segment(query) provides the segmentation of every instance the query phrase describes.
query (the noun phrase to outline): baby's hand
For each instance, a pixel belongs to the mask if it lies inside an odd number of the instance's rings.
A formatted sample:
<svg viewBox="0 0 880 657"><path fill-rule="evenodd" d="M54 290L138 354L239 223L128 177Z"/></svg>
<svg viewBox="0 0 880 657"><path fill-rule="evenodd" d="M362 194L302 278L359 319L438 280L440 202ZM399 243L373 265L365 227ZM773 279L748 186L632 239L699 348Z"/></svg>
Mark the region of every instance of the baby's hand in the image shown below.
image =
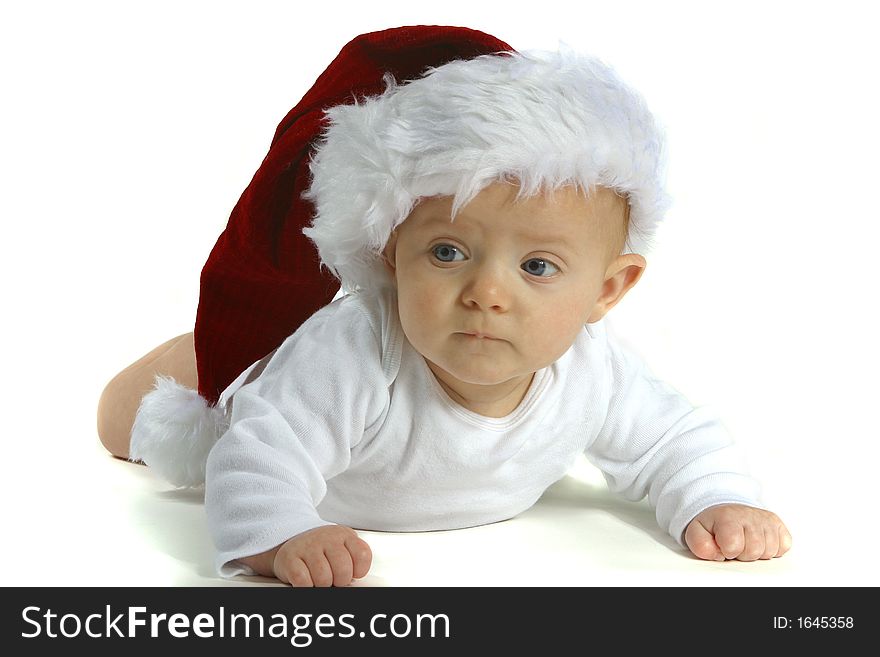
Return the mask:
<svg viewBox="0 0 880 657"><path fill-rule="evenodd" d="M361 539L353 529L338 525L318 527L293 537L280 546L274 558L273 569L275 576L282 581L297 586L346 586L352 583L353 579L364 577L368 571L373 557L367 543Z"/></svg>
<svg viewBox="0 0 880 657"><path fill-rule="evenodd" d="M705 509L690 522L685 533L685 542L694 555L702 559L720 561L727 559L750 561L781 556L790 549L792 541L791 535L784 524L774 513L740 504L722 504Z"/></svg>
<svg viewBox="0 0 880 657"><path fill-rule="evenodd" d="M283 582L302 587L348 586L356 578L365 577L371 564L372 554L368 544L360 538L353 529L339 525L329 525L315 528L294 536L276 548L260 554L240 559L244 563L250 566L259 574L276 577Z"/></svg>

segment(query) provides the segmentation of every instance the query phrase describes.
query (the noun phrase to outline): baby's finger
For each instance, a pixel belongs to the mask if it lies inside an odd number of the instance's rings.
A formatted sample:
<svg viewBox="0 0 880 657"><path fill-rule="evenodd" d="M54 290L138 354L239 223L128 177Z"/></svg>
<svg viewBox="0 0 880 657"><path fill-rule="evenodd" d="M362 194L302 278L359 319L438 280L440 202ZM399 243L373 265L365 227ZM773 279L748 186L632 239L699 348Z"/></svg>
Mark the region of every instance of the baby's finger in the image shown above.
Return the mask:
<svg viewBox="0 0 880 657"><path fill-rule="evenodd" d="M732 559L739 557L745 547L746 542L743 528L741 524L737 522L719 522L714 525L715 541L725 558Z"/></svg>
<svg viewBox="0 0 880 657"><path fill-rule="evenodd" d="M708 560L723 561L724 557L718 547L712 534L698 521L692 521L687 527L685 535L685 543L694 555L702 559Z"/></svg>
<svg viewBox="0 0 880 657"><path fill-rule="evenodd" d="M311 579L315 587L330 587L333 583L333 573L330 565L325 555L323 552L310 554L305 558L305 562L311 575Z"/></svg>
<svg viewBox="0 0 880 657"><path fill-rule="evenodd" d="M779 538L779 549L776 556L781 556L787 552L791 548L792 542L792 536L784 525L780 525L778 530Z"/></svg>
<svg viewBox="0 0 880 657"><path fill-rule="evenodd" d="M352 582L353 576L353 568L351 556L346 548L342 545L333 545L325 548L324 553L332 571L333 585L337 587L347 586Z"/></svg>
<svg viewBox="0 0 880 657"><path fill-rule="evenodd" d="M744 546L740 553L736 558L741 561L747 562L757 560L764 554L765 548L765 539L763 526L746 525L742 528L744 539Z"/></svg>
<svg viewBox="0 0 880 657"><path fill-rule="evenodd" d="M364 577L367 573L371 565L372 557L371 549L365 541L356 536L352 536L345 539L345 545L351 557L353 568L353 578L358 579Z"/></svg>
<svg viewBox="0 0 880 657"><path fill-rule="evenodd" d="M780 539L778 529L775 525L768 527L764 527L764 551L760 558L761 559L771 559L778 555Z"/></svg>
<svg viewBox="0 0 880 657"><path fill-rule="evenodd" d="M296 587L313 587L313 582L309 570L304 561L298 557L284 559L282 563L276 563L275 568L276 577L282 581Z"/></svg>

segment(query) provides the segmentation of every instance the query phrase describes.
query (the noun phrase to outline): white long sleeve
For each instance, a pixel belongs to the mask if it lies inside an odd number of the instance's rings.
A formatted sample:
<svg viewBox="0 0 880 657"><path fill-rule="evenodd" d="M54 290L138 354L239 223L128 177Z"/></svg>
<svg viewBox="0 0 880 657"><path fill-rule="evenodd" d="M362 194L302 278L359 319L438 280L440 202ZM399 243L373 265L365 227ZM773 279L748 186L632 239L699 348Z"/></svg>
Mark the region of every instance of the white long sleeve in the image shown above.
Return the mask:
<svg viewBox="0 0 880 657"><path fill-rule="evenodd" d="M669 385L655 377L641 360L606 337L606 386L612 391L604 423L596 439L585 452L589 460L601 470L610 489L635 502L647 496L660 525L684 547L683 533L692 518L705 508L724 503L737 503L764 508L758 501L760 492L759 483L749 475L744 456L718 417L707 407L693 407L686 398ZM597 327L597 333L604 333L603 327Z"/></svg>
<svg viewBox="0 0 880 657"><path fill-rule="evenodd" d="M323 308L280 346L257 379L231 392L230 427L212 450L207 465L206 500L209 528L218 550L217 567L224 576L250 572L236 560L270 549L308 528L334 523L378 531L418 531L460 528L504 520L525 511L584 454L603 472L611 489L635 501L648 495L660 525L683 546L682 531L696 514L715 503L736 502L758 507L758 485L747 473L743 459L720 422L705 409L695 409L682 395L650 374L641 361L609 340L602 322L587 326L560 360L537 372L520 406L503 418L483 417L462 407L448 396L402 333L393 294L370 296L357 293Z"/></svg>
<svg viewBox="0 0 880 657"><path fill-rule="evenodd" d="M325 481L348 468L352 449L368 436L379 412L387 406L388 385L382 369L381 344L361 314L360 306L345 298L325 308L309 320L309 330L295 333L278 348L259 378L237 390L231 400L230 426L209 455L206 476L206 505L208 524L218 549L218 566L222 575L250 572L243 564L230 563L239 558L263 552L308 529L331 523L321 519L315 508L327 492ZM327 367L329 361L348 363L348 367Z"/></svg>

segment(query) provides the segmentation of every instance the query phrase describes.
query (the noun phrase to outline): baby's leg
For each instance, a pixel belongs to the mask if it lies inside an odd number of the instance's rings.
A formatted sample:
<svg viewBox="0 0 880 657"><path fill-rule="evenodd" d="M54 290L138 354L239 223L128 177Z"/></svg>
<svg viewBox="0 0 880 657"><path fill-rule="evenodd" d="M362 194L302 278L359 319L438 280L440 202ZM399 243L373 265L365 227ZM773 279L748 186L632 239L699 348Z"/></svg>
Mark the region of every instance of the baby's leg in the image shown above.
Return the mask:
<svg viewBox="0 0 880 657"><path fill-rule="evenodd" d="M157 347L116 375L106 386L99 401L97 417L97 427L100 440L110 453L121 458L128 458L131 429L142 397L153 389L156 373L169 376L182 385L197 390L198 382L193 337L191 332L174 338Z"/></svg>

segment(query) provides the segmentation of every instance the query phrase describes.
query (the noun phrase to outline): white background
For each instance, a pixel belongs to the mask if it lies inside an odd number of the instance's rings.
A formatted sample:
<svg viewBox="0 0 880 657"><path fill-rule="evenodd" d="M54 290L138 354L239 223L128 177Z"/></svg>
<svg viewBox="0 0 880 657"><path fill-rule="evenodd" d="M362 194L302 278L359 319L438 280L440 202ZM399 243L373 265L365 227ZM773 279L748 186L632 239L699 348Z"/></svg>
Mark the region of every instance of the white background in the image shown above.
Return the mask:
<svg viewBox="0 0 880 657"><path fill-rule="evenodd" d="M200 495L168 491L143 468L107 457L96 438L95 413L101 389L115 373L166 339L193 329L200 268L268 147L276 125L348 40L360 33L407 24L455 24L485 30L521 50L568 45L600 56L642 93L669 134L669 186L675 202L642 282L612 314L613 327L692 402L715 406L748 454L768 504L790 525L795 548L773 562L712 564L691 559L656 529L650 508L609 496L596 472L584 466L520 518L488 527L428 534L367 534L376 557L366 584L880 585L874 549L880 542L877 518L877 309L878 179L877 18L870 2L538 2L520 5L494 0L424 3L375 0L369 3L319 3L305 12L292 2L6 2L0 18L0 194L2 198L2 401L5 424L2 484L4 584L226 585L213 575Z"/></svg>

